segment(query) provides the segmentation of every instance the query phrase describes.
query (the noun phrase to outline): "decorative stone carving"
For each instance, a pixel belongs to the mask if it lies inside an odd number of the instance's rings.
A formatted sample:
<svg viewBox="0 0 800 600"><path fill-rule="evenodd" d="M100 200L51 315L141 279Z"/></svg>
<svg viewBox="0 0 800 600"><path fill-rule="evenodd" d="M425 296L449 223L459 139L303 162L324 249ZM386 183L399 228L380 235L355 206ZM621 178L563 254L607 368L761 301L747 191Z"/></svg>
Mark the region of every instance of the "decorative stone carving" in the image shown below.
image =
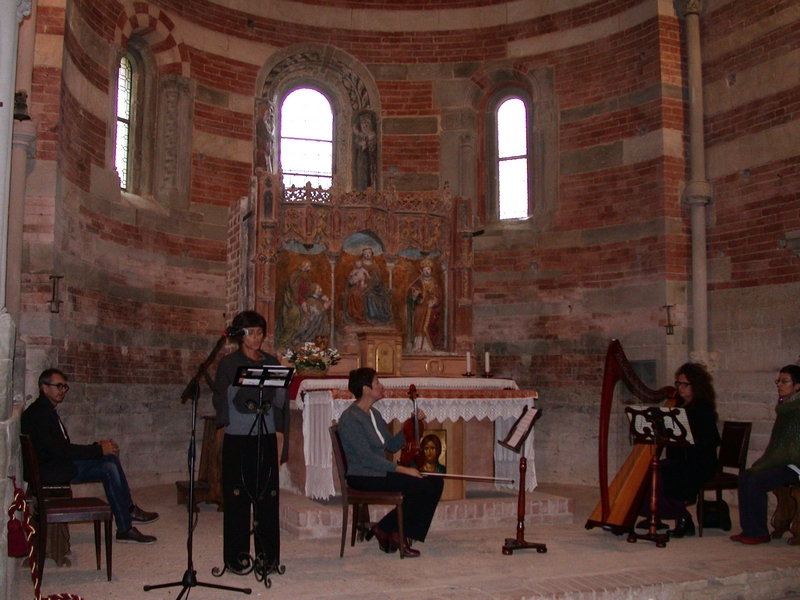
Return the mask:
<svg viewBox="0 0 800 600"><path fill-rule="evenodd" d="M21 23L25 18L31 14L32 5L30 0L17 0L16 15L17 19L17 23Z"/></svg>
<svg viewBox="0 0 800 600"><path fill-rule="evenodd" d="M702 9L702 0L685 0L684 5L684 11L685 15L693 14L697 14L699 15Z"/></svg>
<svg viewBox="0 0 800 600"><path fill-rule="evenodd" d="M187 207L190 185L192 113L192 82L184 77L172 75L160 79L158 130L159 137L156 147L156 167L154 188L160 201L166 205L176 207Z"/></svg>

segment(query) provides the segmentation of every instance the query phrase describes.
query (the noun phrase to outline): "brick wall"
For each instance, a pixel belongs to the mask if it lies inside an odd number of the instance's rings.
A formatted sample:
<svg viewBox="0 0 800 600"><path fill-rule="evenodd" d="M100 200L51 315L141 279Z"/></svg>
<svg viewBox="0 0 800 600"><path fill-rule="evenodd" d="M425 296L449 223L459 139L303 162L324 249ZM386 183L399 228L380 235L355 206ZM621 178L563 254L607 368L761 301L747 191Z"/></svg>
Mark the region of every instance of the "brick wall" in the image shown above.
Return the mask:
<svg viewBox="0 0 800 600"><path fill-rule="evenodd" d="M140 396L130 396L141 430L127 440L132 448L155 440L165 449L177 444L165 431L147 438L148 408L163 416L171 410L139 400L150 395L164 402L187 377L231 315L243 273L225 266L238 253L237 212L227 210L249 192L253 120L248 111L263 58L277 49L311 40L347 51L375 75L383 119L392 119L393 129L380 137L382 168L443 185L442 171L457 161L443 141L441 114L448 108L475 110L491 90L493 74L502 69L521 77L542 67L552 71L559 169L551 174L558 198L549 221L491 227L475 243L475 350L490 349L495 372L538 389L548 414L537 427L539 480L591 483L596 476L593 456L574 458L574 446L593 448L603 359L609 337L619 337L631 357L659 361L659 378L669 382L672 369L687 358L691 343L689 210L680 200L687 175L685 81L682 22L671 14L654 15L600 37L577 42L575 34L625 22L626 15L656 4L642 0L599 0L529 19L485 27L377 32L284 22L203 0L162 0L134 6L139 15L157 7L173 36L161 44L180 43L182 62L160 65L161 72L187 73L199 90L194 100L191 192L189 208L138 209L104 196L101 174L107 177L106 116L80 100L83 87L62 84L61 70L52 64L36 66L31 111L39 123L38 161L57 161L64 184L57 193L29 198L24 239L35 256L53 255L24 275L24 304L33 344L52 348L80 386L76 398L96 424L109 423L116 393L129 384ZM784 296L800 283L799 258L778 245L782 235L800 229L800 210L797 151L769 141L774 132L795 131L799 92L795 82L781 84L780 74L795 64L800 28L790 16L800 1L727 2L702 15L707 117L705 131L716 198L709 210L708 247L711 273L712 349L719 353L718 387L735 401L720 411L727 417L757 415L761 446L771 418L755 398L759 381L779 363L795 360L800 341ZM80 45L87 38L113 42L127 18L118 2L77 0L71 5L93 34L85 36L65 25L64 9L44 7L39 12L38 33L64 37L64 53L81 83L100 95L108 94L108 74L96 48ZM501 3L471 0L441 3L424 0L334 0L325 6L344 9L443 10ZM563 32L562 43L533 56L509 56L509 44ZM50 271L65 274L63 314L53 318L47 309ZM666 338L664 304L675 305L676 336ZM756 335L760 345L758 365L747 366L748 343ZM759 311L782 322L777 328L746 318ZM732 160L723 149L754 140ZM768 349L767 335L760 329L781 340ZM263 47L259 57L241 51Z"/></svg>

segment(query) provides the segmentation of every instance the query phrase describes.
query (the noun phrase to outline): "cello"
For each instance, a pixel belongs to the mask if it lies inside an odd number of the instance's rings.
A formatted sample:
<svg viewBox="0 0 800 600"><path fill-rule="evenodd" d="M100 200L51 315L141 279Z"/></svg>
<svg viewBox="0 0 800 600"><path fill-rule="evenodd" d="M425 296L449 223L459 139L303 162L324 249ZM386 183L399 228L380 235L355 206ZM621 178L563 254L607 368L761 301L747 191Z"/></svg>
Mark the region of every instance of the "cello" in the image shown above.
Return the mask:
<svg viewBox="0 0 800 600"><path fill-rule="evenodd" d="M599 476L601 499L585 524L586 529L601 527L619 535L633 531L634 525L642 499L646 491L655 445L637 444L611 483L608 483L608 448L609 426L614 389L617 382L621 380L642 404L656 404L674 398L676 390L671 385L657 390L649 389L635 373L618 340L612 339L607 350L601 396L599 443Z"/></svg>
<svg viewBox="0 0 800 600"><path fill-rule="evenodd" d="M420 444L420 431L425 425L425 421L419 419L417 403L417 391L415 385L411 384L408 391L408 395L413 404L413 416L404 422L403 427L404 436L406 441L400 452L400 457L397 463L402 466L413 466L419 470L421 469L424 463L424 454L421 449Z"/></svg>

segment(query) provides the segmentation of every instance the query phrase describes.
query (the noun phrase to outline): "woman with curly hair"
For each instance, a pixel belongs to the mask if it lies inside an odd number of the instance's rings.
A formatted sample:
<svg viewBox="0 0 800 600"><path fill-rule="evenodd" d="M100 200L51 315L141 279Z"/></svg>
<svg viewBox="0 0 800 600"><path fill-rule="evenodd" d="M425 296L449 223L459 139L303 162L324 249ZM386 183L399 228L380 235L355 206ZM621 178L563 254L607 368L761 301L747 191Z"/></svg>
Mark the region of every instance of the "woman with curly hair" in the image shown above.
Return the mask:
<svg viewBox="0 0 800 600"><path fill-rule="evenodd" d="M686 506L695 502L704 483L712 478L717 469L717 448L721 441L717 426L716 396L712 377L702 364L686 363L675 372L675 385L678 395L676 407L685 408L694 442L691 446L671 446L666 448L665 458L659 462L658 497L658 519L675 519L675 528L669 531L670 536L678 538L695 535L695 526ZM649 495L646 496L639 514L649 516Z"/></svg>

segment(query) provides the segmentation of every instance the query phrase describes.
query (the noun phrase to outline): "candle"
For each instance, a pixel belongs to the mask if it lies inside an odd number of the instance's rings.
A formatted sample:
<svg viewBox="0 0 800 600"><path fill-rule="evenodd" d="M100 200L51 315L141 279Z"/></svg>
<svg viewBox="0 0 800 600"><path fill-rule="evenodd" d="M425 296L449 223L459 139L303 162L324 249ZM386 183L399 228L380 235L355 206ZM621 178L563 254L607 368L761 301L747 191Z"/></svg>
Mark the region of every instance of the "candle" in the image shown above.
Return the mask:
<svg viewBox="0 0 800 600"><path fill-rule="evenodd" d="M471 373L471 354L468 350L468 352L466 352L466 372L467 374Z"/></svg>
<svg viewBox="0 0 800 600"><path fill-rule="evenodd" d="M490 373L490 356L488 351L486 351L485 354L485 373Z"/></svg>

